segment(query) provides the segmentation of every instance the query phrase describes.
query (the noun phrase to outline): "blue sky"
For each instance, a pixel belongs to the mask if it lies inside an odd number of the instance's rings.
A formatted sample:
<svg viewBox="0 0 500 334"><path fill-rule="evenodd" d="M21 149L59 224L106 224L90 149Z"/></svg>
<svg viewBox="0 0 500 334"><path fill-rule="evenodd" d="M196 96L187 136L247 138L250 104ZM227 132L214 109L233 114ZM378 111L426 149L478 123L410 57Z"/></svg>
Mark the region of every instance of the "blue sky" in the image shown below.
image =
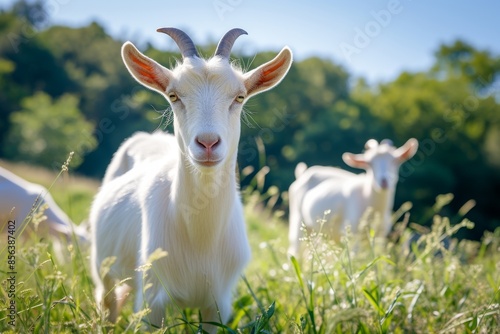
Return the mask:
<svg viewBox="0 0 500 334"><path fill-rule="evenodd" d="M159 27L169 26L181 28L189 33L195 42L201 44L209 40L216 42L227 30L236 27L244 28L250 34L239 38L234 48L246 54L254 54L260 50L279 50L285 45L290 46L298 60L314 55L329 58L345 67L355 77L366 77L370 82L391 80L403 70L415 71L426 69L433 63L433 54L441 42L449 43L458 38L462 38L478 48L490 50L494 54L500 54L500 19L500 1L489 0L479 1L439 0L378 0L350 1L346 0L308 1L220 0L171 1L149 0L132 1L124 0L47 0L49 7L49 16L52 23L78 27L96 21L103 25L111 35L130 40L140 45L150 41L160 49L175 49L174 44L168 37L155 31ZM8 6L13 0L0 0L0 7Z"/></svg>

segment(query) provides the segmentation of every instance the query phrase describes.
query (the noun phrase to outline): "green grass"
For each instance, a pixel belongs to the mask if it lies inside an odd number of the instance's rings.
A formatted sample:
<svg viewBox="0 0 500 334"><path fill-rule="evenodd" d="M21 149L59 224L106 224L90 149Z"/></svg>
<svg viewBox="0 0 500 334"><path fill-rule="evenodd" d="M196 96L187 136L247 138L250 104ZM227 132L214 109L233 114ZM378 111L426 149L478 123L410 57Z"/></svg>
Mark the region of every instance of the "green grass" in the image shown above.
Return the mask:
<svg viewBox="0 0 500 334"><path fill-rule="evenodd" d="M309 234L303 244L307 249L301 259L289 259L287 255L287 228L281 214L262 204L262 198L272 204L279 194L274 188L266 194L260 194L262 182L257 180L251 189L244 189L248 233L253 251L252 260L236 289L232 316L225 333L499 333L500 319L500 228L494 233L487 233L481 242L453 241L448 249L442 248L442 241L455 233L458 228L469 228L472 224L465 220L460 225L450 226L448 218L435 216L432 230L421 239L411 252L403 246L410 236L406 228L408 214L397 226L398 241L381 245L370 236L370 230L356 253L352 252L355 237L347 235L338 246L319 234ZM0 244L0 272L2 283L0 287L0 333L103 333L142 332L141 314L133 314L131 300L126 305L117 324L108 324L97 311L93 295L93 286L89 274L89 249L75 245L30 238L16 243L16 303L17 311L15 328L9 325L8 308L8 279L7 255L3 240ZM97 189L98 183L87 180L63 175L51 190L56 200L76 222L85 219L93 194ZM173 307L167 324L172 328L167 333L197 333L197 310L178 311ZM41 171L21 176L48 186L54 179L56 174ZM16 165L16 172L23 170Z"/></svg>

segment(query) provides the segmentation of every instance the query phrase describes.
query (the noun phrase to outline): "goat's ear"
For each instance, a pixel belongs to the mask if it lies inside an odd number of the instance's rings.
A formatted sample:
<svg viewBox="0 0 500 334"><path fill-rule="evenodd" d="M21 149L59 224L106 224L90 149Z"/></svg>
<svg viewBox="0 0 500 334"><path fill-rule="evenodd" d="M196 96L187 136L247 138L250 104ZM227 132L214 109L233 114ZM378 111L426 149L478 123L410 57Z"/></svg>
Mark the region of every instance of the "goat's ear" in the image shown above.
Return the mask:
<svg viewBox="0 0 500 334"><path fill-rule="evenodd" d="M137 81L146 87L164 94L169 82L169 70L165 68L152 59L144 55L130 42L126 42L122 47L122 58L128 70Z"/></svg>
<svg viewBox="0 0 500 334"><path fill-rule="evenodd" d="M356 154L345 152L342 156L343 161L348 165L355 168L366 169L369 167L367 163L363 154Z"/></svg>
<svg viewBox="0 0 500 334"><path fill-rule="evenodd" d="M292 63L293 56L291 51L288 47L284 47L278 55L272 60L245 74L245 78L244 82L247 92L248 97L252 96L270 89L278 84L286 75Z"/></svg>
<svg viewBox="0 0 500 334"><path fill-rule="evenodd" d="M400 163L402 163L408 160L413 157L416 153L418 149L418 141L414 138L410 138L404 145L399 148L394 152L394 156L398 159Z"/></svg>

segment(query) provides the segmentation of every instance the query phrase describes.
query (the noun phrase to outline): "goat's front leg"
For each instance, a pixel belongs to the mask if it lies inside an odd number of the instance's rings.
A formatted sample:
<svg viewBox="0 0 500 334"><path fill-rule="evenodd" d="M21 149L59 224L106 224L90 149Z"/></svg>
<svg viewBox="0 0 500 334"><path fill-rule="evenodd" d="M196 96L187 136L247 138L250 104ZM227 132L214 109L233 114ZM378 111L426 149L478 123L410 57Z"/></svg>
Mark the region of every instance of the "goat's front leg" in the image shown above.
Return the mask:
<svg viewBox="0 0 500 334"><path fill-rule="evenodd" d="M143 321L148 324L149 330L152 331L156 328L164 328L165 324L166 307L170 300L166 291L163 289L164 285L159 279L157 271L160 261L152 263L149 257L152 253L151 247L153 246L150 240L154 240L154 235L151 234L151 230L144 228L151 225L151 221L147 219L147 213L143 218L141 228L142 235L140 255L138 260L137 267L142 269L137 271L135 276L136 280L135 288L136 293L134 307L135 313L149 309L148 313L142 316Z"/></svg>
<svg viewBox="0 0 500 334"><path fill-rule="evenodd" d="M107 317L107 320L113 323L115 323L118 317L120 311L119 306L120 306L117 301L117 294L115 288L115 281L107 275L102 279L102 286L99 286L96 290L96 298L99 304L102 304L103 310L109 310L109 313Z"/></svg>
<svg viewBox="0 0 500 334"><path fill-rule="evenodd" d="M136 313L148 308L149 308L150 312L144 316L144 319L147 323L160 328L165 325L165 312L168 301L163 290L161 290L156 293L152 291L154 285L150 286L146 290L144 284L152 283L148 279L144 279L144 272L138 272L136 278L137 282L136 287L136 294L134 306L134 310ZM152 326L150 326L151 330Z"/></svg>
<svg viewBox="0 0 500 334"><path fill-rule="evenodd" d="M205 322L213 322L225 324L229 318L231 310L231 305L230 298L224 298L224 300L219 300L216 305L211 306L200 310L201 315L202 319L202 329L211 334L217 332L218 327Z"/></svg>

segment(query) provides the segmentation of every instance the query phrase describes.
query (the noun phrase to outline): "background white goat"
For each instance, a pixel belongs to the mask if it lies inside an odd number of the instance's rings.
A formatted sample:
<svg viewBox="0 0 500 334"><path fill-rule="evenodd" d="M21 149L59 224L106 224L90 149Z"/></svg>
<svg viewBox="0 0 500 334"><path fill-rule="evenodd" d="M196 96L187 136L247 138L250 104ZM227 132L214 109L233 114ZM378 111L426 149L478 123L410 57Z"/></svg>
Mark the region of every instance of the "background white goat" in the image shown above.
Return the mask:
<svg viewBox="0 0 500 334"><path fill-rule="evenodd" d="M123 151L132 152L136 144L141 147L149 147L148 153L158 149L163 154L144 155L137 159L133 156L130 170L127 166L106 172L110 176L101 188L94 201L90 216L92 231L92 268L97 300L110 310L109 319L115 322L124 298L122 288L118 293L114 286L119 280L135 276L137 289L135 306L136 312L146 306L152 310L147 319L153 324L162 326L167 304L172 302L181 307L199 307L203 321L227 322L231 310L231 291L250 257L250 252L235 172L238 145L240 134L240 116L243 105L250 97L273 87L284 78L292 62L292 52L286 47L272 60L245 74L230 64L229 57L233 43L244 31L240 29L232 29L220 41L214 56L207 60L200 58L191 39L182 31L172 28L158 29L172 37L181 50L183 61L172 71L141 54L129 41L122 46L122 57L132 76L143 85L164 95L172 106L175 136L161 133L151 135L137 134L122 145ZM153 262L145 282L142 273L135 274L134 269L147 263L148 257L159 247L169 254ZM115 257L115 261L107 274L100 275L101 264L108 257ZM216 327L204 326L204 330L215 331ZM113 159L122 159L125 155L117 153ZM151 287L144 291L145 283L152 283ZM137 161L149 157L147 163Z"/></svg>
<svg viewBox="0 0 500 334"><path fill-rule="evenodd" d="M306 227L317 229L320 221L325 219L322 231L329 235L338 242L346 227L350 226L353 233L357 231L360 220L369 207L373 216L380 225L374 226L377 236L386 236L391 228L391 214L393 206L395 190L398 179L399 166L414 155L418 148L418 140L411 138L401 147L396 149L390 140L383 140L380 144L372 139L367 142L365 146L366 151L362 154L344 153L342 157L345 163L352 167L365 169L367 173L355 174L335 167L314 166L306 169L304 164L299 164L296 168L296 179L289 188L289 253L295 256L299 255L300 241L302 234L301 224L304 223ZM330 209L330 214L324 215Z"/></svg>
<svg viewBox="0 0 500 334"><path fill-rule="evenodd" d="M47 207L43 214L47 218L39 223L36 233L40 236L45 236L51 234L57 237L63 235L70 241L73 233L82 241L87 241L86 231L83 227L75 225L56 203L46 188L38 184L29 182L5 169L0 166L0 214L2 231L6 230L8 220L15 220L16 224L16 233L20 233L25 228L22 224L25 219L31 212L34 204L41 206L46 205ZM30 223L24 233L33 232L33 228Z"/></svg>

